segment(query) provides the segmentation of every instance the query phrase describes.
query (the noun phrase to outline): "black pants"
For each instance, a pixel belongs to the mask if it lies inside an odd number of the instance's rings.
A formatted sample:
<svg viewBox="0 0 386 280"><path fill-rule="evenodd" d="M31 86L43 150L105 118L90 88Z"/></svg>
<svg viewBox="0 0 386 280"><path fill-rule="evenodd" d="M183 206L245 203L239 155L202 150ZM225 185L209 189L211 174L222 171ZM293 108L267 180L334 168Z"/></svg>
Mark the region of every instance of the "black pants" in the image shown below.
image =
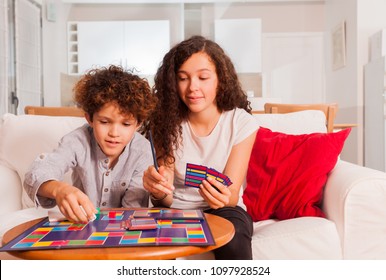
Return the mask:
<svg viewBox="0 0 386 280"><path fill-rule="evenodd" d="M253 231L253 223L251 218L247 212L237 205L236 207L227 207L216 209L208 209L204 212L222 217L230 221L234 225L235 229L235 234L233 238L230 242L219 248L214 250L215 258L219 260L229 260L233 259L244 260L248 260L252 259L252 253L251 242Z"/></svg>

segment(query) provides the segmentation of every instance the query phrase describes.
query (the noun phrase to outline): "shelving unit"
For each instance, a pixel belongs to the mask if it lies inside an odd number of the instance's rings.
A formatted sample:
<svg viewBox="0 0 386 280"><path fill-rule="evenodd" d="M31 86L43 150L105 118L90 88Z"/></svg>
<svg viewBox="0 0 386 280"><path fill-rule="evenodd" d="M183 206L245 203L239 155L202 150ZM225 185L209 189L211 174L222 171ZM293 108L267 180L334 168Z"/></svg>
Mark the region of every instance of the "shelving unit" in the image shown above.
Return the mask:
<svg viewBox="0 0 386 280"><path fill-rule="evenodd" d="M143 20L141 21L90 21L68 22L67 26L68 48L68 75L82 75L87 71L96 67L105 67L111 64L124 66L124 68L135 69L141 75L145 76L154 74L163 56L170 48L170 23L166 20Z"/></svg>
<svg viewBox="0 0 386 280"><path fill-rule="evenodd" d="M79 73L78 48L78 26L76 22L68 22L67 28L68 27L67 33L68 37L68 74L71 75L78 75Z"/></svg>

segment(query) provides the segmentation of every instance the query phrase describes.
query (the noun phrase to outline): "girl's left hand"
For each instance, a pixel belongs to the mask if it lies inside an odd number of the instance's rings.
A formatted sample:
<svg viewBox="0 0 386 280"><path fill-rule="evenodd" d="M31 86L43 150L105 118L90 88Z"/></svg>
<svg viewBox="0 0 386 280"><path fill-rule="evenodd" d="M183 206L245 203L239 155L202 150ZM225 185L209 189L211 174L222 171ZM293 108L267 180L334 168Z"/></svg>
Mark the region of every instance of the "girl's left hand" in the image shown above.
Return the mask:
<svg viewBox="0 0 386 280"><path fill-rule="evenodd" d="M205 180L203 180L200 186L199 192L201 195L207 202L212 209L216 209L221 208L229 204L231 195L231 191L228 188L228 187L222 184L216 180L212 178L209 177ZM217 188L218 190L215 189Z"/></svg>

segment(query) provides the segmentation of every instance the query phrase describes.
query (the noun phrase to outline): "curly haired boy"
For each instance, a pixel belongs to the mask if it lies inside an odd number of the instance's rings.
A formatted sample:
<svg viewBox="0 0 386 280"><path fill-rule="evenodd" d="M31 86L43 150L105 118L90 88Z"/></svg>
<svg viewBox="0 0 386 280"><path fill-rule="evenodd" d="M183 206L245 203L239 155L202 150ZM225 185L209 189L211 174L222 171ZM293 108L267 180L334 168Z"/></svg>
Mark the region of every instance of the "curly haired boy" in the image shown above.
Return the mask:
<svg viewBox="0 0 386 280"><path fill-rule="evenodd" d="M74 87L75 101L84 112L87 123L64 136L57 147L53 152L39 156L33 163L25 178L24 187L31 198L39 205L45 208L50 208L57 205L64 216L73 222L86 222L95 218L96 207L147 207L149 198L148 193L142 186L142 178L144 170L153 162L149 142L137 131L147 119L155 106L155 99L147 81L117 66L110 66L97 69L92 69L81 78ZM72 185L63 181L64 173L72 169Z"/></svg>

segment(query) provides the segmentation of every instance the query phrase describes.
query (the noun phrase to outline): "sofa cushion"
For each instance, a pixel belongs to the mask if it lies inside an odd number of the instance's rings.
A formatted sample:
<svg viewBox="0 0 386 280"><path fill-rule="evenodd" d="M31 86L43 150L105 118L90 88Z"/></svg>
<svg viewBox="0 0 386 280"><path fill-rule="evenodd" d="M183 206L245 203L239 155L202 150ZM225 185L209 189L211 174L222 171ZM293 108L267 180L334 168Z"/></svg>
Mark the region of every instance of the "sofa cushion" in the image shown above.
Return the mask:
<svg viewBox="0 0 386 280"><path fill-rule="evenodd" d="M14 212L22 208L21 203L21 195L22 191L20 187L15 187L21 185L20 179L16 171L11 169L7 167L0 163L0 196L1 200L0 205L0 215ZM1 219L0 222L1 224Z"/></svg>
<svg viewBox="0 0 386 280"><path fill-rule="evenodd" d="M0 222L1 220L0 229L0 241L2 241L3 236L7 231L20 224L23 223L40 218L48 216L48 210L40 208L28 208L26 209L20 210L12 213L8 213L6 214L0 215Z"/></svg>
<svg viewBox="0 0 386 280"><path fill-rule="evenodd" d="M243 195L243 200L249 213L255 221L276 218L281 220L305 216L312 216L325 217L319 206L322 196L328 173L332 170L336 163L345 141L349 134L351 129L347 129L334 133L318 133L293 135L276 132L260 127L257 133L249 164L247 175L247 185Z"/></svg>
<svg viewBox="0 0 386 280"><path fill-rule="evenodd" d="M325 115L322 111L318 110L306 110L297 112L282 114L255 114L254 116L258 124L263 127L268 128L274 131L291 134L307 134L317 132L327 132L326 121Z"/></svg>
<svg viewBox="0 0 386 280"><path fill-rule="evenodd" d="M271 129L273 131L275 131L297 135L300 134L307 134L317 132L327 132L326 121L326 116L322 111L318 110L305 110L291 113L279 114L255 114L253 115L257 122L259 126ZM246 186L244 182L244 184L240 191L240 197L238 205L245 209L246 208L243 202L242 195L243 197L243 192Z"/></svg>
<svg viewBox="0 0 386 280"><path fill-rule="evenodd" d="M254 223L254 231L252 239L252 245L253 259L268 260L266 259L279 260L305 260L303 259L314 260L331 259L335 260L342 259L342 253L340 241L335 224L333 222L323 218L307 217L302 217L283 221L271 220L267 220Z"/></svg>
<svg viewBox="0 0 386 280"><path fill-rule="evenodd" d="M5 114L2 119L0 145L0 162L10 168L17 172L22 183L24 181L24 177L32 162L38 155L44 152L50 152L56 147L61 137L78 127L82 125L86 122L84 118L76 117L59 117L49 116L27 115L21 115L17 116L12 114ZM27 195L23 188L22 193L22 208L33 207L34 203ZM65 180L70 183L70 174L67 174Z"/></svg>

